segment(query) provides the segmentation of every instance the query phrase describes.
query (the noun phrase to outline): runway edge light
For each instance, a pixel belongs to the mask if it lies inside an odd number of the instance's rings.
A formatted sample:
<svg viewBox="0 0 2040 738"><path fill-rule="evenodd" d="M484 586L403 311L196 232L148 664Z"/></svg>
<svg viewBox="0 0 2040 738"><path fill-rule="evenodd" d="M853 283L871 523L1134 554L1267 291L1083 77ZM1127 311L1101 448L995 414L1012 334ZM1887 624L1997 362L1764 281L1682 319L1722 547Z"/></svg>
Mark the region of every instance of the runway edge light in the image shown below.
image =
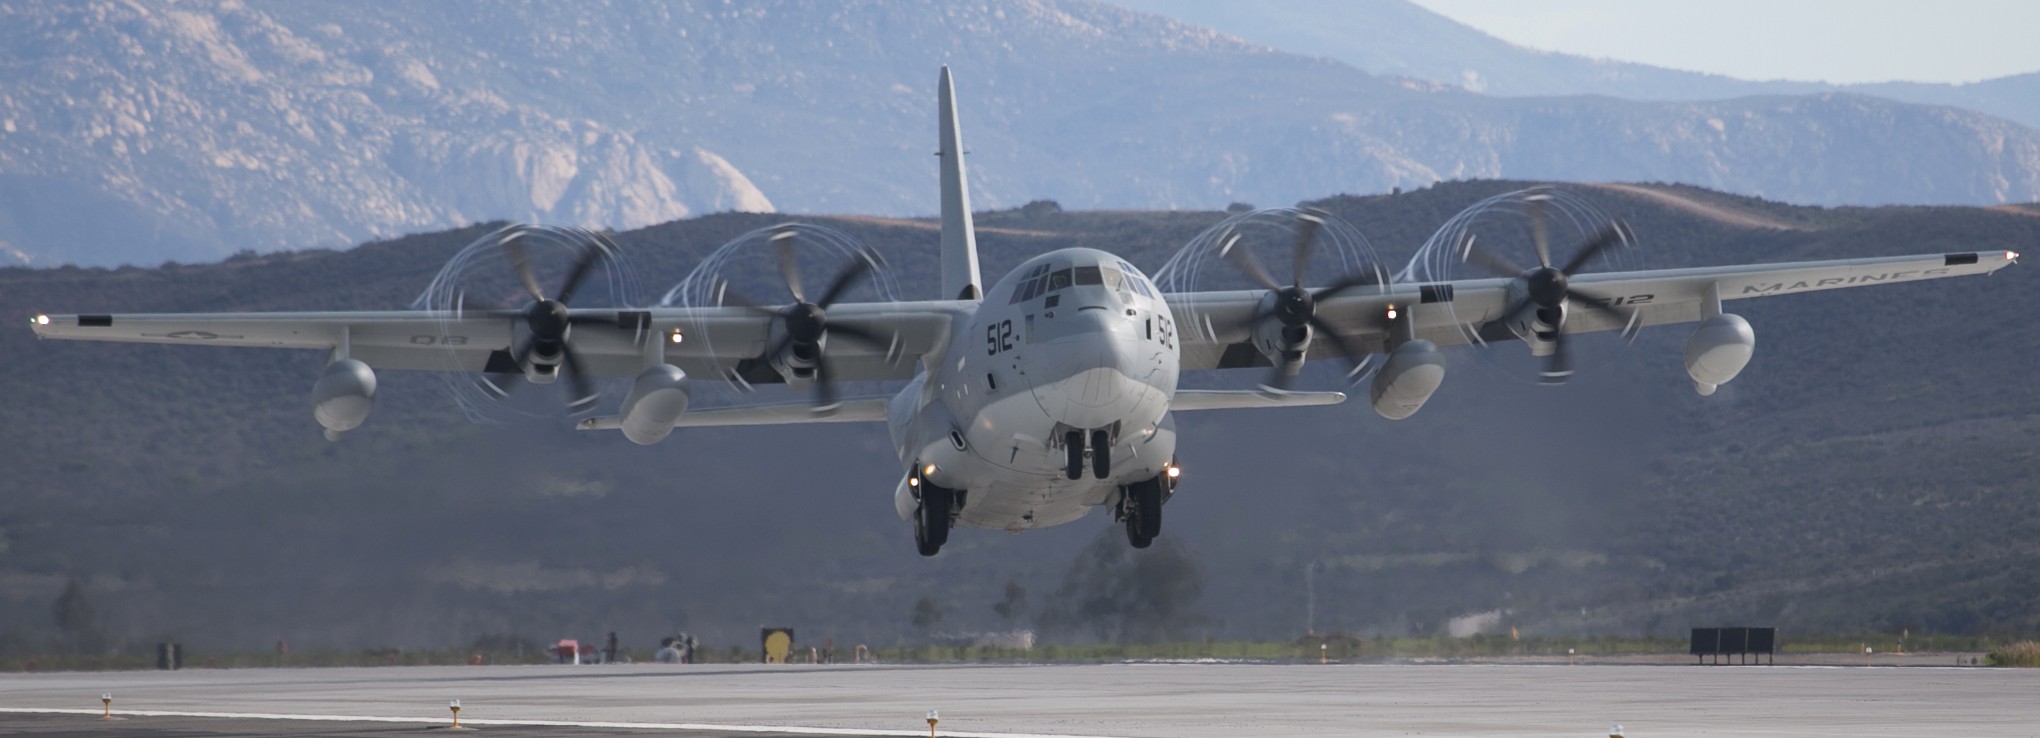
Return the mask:
<svg viewBox="0 0 2040 738"><path fill-rule="evenodd" d="M104 692L101 696L103 707L102 719L109 720L113 718L110 714L110 705L112 698L111 692Z"/></svg>
<svg viewBox="0 0 2040 738"><path fill-rule="evenodd" d="M1610 738L1624 738L1625 735L1623 726L1618 723L1611 726L1609 730L1609 734Z"/></svg>
<svg viewBox="0 0 2040 738"><path fill-rule="evenodd" d="M930 734L931 738L935 738L936 734L936 727L939 720L939 711L935 709L931 709L927 712L926 721L930 730Z"/></svg>

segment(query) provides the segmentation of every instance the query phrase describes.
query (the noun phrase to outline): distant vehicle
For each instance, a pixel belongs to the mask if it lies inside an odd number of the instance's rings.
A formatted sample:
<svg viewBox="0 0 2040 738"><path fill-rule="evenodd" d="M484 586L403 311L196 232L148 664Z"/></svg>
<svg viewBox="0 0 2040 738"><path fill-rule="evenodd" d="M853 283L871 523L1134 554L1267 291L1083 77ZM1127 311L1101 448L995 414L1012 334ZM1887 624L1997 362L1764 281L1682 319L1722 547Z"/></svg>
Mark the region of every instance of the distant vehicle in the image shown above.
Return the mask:
<svg viewBox="0 0 2040 738"><path fill-rule="evenodd" d="M1424 405L1445 378L1440 346L1519 340L1543 361L1543 379L1562 383L1572 372L1568 335L1677 323L1700 323L1684 349L1686 370L1702 395L1735 378L1751 358L1755 338L1749 322L1722 309L1736 299L1989 273L2013 263L2018 253L1993 251L1762 265L1584 274L1579 269L1630 237L1622 223L1610 223L1562 261L1553 259L1540 205L1529 210L1536 266L1524 267L1464 242L1459 257L1496 273L1496 278L1413 284L1392 283L1380 269L1364 269L1312 289L1304 269L1324 221L1307 210L1297 217L1293 272L1280 281L1232 234L1219 245L1225 258L1258 289L1164 294L1141 270L1103 250L1067 249L1036 256L986 289L980 276L952 80L947 67L939 75L942 301L843 303L839 298L874 267L875 258L855 259L818 293L803 285L793 229L772 237L790 304L764 305L736 299L706 308L590 309L567 306L603 252L587 247L557 293L544 292L513 230L501 242L531 301L522 308L323 313L36 315L33 330L43 338L312 349L331 352L314 390L314 415L334 441L366 420L377 388L373 368L477 371L500 393L505 377L543 384L568 375L581 407L594 401L591 377L635 377L617 416L583 420L583 429L616 429L636 444L656 444L677 427L886 422L903 471L892 498L923 556L936 556L955 526L1019 531L1068 523L1101 506L1122 522L1131 546L1146 547L1162 530L1162 509L1179 483L1174 412L1342 403L1344 393L1288 391L1286 384L1310 358L1385 356L1369 392L1375 411L1391 420L1410 417ZM691 381L775 382L814 392L814 402L687 411ZM1219 391L1178 389L1181 371L1268 366L1273 376L1258 390ZM835 382L905 379L906 386L890 398L837 399Z"/></svg>

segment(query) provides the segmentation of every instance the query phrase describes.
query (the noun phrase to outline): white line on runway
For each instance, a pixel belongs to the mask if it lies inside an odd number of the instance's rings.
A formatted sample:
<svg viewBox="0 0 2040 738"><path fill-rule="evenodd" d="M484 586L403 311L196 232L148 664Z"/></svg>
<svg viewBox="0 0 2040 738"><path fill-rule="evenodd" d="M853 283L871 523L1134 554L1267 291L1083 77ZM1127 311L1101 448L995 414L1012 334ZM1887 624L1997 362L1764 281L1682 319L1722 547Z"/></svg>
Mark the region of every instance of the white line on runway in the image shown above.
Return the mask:
<svg viewBox="0 0 2040 738"><path fill-rule="evenodd" d="M920 730L893 730L787 726L734 725L723 724L484 719L463 719L463 725L595 728L618 729L701 731L848 736L899 736L917 738L923 734ZM448 719L435 719L404 717L137 710L117 710L110 713L118 717L166 717L392 723L438 725L448 723ZM981 732L941 731L941 735L956 738L1109 738L1098 736ZM103 712L88 709L0 707L0 714L69 714L98 716Z"/></svg>

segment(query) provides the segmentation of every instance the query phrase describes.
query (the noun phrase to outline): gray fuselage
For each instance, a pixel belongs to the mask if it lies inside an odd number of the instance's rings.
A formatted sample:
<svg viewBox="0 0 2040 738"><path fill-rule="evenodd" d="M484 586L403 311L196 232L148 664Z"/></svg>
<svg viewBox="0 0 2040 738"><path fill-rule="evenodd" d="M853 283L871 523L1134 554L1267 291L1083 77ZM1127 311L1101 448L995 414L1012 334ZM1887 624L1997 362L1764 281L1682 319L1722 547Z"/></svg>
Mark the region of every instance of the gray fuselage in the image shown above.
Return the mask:
<svg viewBox="0 0 2040 738"><path fill-rule="evenodd" d="M1094 506L1116 502L1119 486L1157 477L1175 457L1175 432L1168 411L1181 369L1170 309L1151 280L1111 253L1089 249L1065 249L1033 258L990 287L972 319L955 331L941 363L915 379L891 401L888 425L906 468L933 466L928 482L966 492L957 525L1017 531L1074 521ZM1089 433L1104 429L1111 439L1110 473L1101 479L1088 472L1073 480L1064 475L1069 456L1063 440L1070 431ZM913 495L903 479L894 500L904 519L913 513Z"/></svg>

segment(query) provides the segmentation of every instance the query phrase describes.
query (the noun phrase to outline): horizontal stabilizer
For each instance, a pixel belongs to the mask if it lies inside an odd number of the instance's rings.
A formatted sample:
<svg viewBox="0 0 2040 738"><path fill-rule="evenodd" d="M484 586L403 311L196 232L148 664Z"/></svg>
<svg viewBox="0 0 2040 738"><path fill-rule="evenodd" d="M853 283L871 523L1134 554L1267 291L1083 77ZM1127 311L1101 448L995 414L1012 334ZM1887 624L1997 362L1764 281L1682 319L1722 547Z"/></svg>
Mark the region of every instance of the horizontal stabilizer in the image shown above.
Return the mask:
<svg viewBox="0 0 2040 738"><path fill-rule="evenodd" d="M885 421L888 398L878 397L843 400L831 411L818 411L811 403L800 402L686 411L674 424L675 428L700 427L776 425L822 423L879 422ZM618 416L587 418L576 425L578 430L618 430L622 425Z"/></svg>
<svg viewBox="0 0 2040 738"><path fill-rule="evenodd" d="M1341 403L1348 397L1342 392L1275 392L1260 390L1178 390L1171 403L1171 409L1180 411L1288 407L1331 405Z"/></svg>

